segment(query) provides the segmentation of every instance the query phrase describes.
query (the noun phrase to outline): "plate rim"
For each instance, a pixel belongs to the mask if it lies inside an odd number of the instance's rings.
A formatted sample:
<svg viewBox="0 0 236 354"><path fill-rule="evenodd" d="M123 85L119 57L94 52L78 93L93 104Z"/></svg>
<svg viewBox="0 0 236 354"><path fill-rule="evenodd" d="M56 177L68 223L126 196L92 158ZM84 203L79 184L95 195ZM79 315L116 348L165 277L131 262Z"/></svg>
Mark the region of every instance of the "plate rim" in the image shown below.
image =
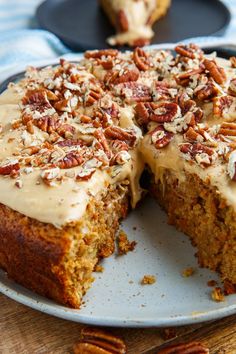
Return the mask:
<svg viewBox="0 0 236 354"><path fill-rule="evenodd" d="M177 315L170 317L160 317L157 319L153 319L143 318L139 320L138 318L134 320L128 318L122 320L112 316L104 318L92 314L90 315L80 315L80 310L76 309L68 308L56 303L51 300L34 293L31 291L16 283L12 280L8 279L4 271L0 269L0 292L15 301L33 309L62 319L84 324L100 326L135 328L146 328L157 327L155 328L174 326L180 326L206 322L219 319L236 314L236 303L225 307L208 311L196 313L189 315ZM7 278L6 282L12 284L13 288L6 285L1 280L2 276ZM21 288L24 291L20 292ZM15 286L18 289L14 289Z"/></svg>

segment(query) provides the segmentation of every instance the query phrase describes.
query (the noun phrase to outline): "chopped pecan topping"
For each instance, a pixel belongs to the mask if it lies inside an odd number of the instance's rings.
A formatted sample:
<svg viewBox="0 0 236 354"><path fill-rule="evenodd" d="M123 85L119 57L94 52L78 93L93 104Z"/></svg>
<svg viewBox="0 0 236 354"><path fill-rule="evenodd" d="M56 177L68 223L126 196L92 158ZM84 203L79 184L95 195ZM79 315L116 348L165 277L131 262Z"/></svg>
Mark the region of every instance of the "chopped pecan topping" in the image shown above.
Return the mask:
<svg viewBox="0 0 236 354"><path fill-rule="evenodd" d="M181 115L180 107L175 103L163 102L165 103L156 104L156 106L153 105L153 110L150 115L150 120L160 123L169 122L173 121L176 118Z"/></svg>
<svg viewBox="0 0 236 354"><path fill-rule="evenodd" d="M131 47L142 47L146 45L150 44L150 39L146 38L141 38L141 37L139 38L134 40L131 45L133 46Z"/></svg>
<svg viewBox="0 0 236 354"><path fill-rule="evenodd" d="M62 169L68 169L81 165L84 161L84 157L80 154L82 153L76 152L70 152L62 159L57 162L57 166Z"/></svg>
<svg viewBox="0 0 236 354"><path fill-rule="evenodd" d="M210 75L215 81L216 82L221 85L222 84L226 81L226 74L223 68L219 67L214 60L204 59L204 62L203 62L206 69L207 70L208 70Z"/></svg>
<svg viewBox="0 0 236 354"><path fill-rule="evenodd" d="M151 136L152 141L156 148L158 149L163 148L168 145L173 138L174 136L174 134L165 130L162 126L158 126L148 134L152 135Z"/></svg>
<svg viewBox="0 0 236 354"><path fill-rule="evenodd" d="M135 107L136 118L138 123L142 126L143 125L147 125L149 121L150 113L150 109L151 105L149 104L142 103L138 103Z"/></svg>
<svg viewBox="0 0 236 354"><path fill-rule="evenodd" d="M203 167L207 167L212 164L214 155L214 150L202 144L197 142L198 143L189 144L191 143L182 144L180 147L180 151L185 154L186 154L195 160L199 165Z"/></svg>
<svg viewBox="0 0 236 354"><path fill-rule="evenodd" d="M115 353L120 354L126 354L126 346L122 339L108 332L104 331L100 329L88 327L81 330L81 338L80 342L74 345L74 354L94 353L95 354L111 354Z"/></svg>
<svg viewBox="0 0 236 354"><path fill-rule="evenodd" d="M147 53L142 49L141 48L137 48L134 50L133 57L134 62L139 70L144 71L148 70L150 66L150 64Z"/></svg>
<svg viewBox="0 0 236 354"><path fill-rule="evenodd" d="M118 54L119 53L118 50L114 49L105 49L103 50L98 50L90 51L86 51L84 55L87 59L93 58L94 59L101 59L103 57L116 57Z"/></svg>
<svg viewBox="0 0 236 354"><path fill-rule="evenodd" d="M56 115L52 115L54 116L45 116L41 118L35 119L33 120L33 124L39 128L41 130L50 134L56 131L60 127L61 123ZM29 123L28 121L27 124Z"/></svg>
<svg viewBox="0 0 236 354"><path fill-rule="evenodd" d="M197 132L191 127L189 127L185 134L186 141L187 140L193 142L195 141L202 142L204 141L204 139L202 135Z"/></svg>
<svg viewBox="0 0 236 354"><path fill-rule="evenodd" d="M98 101L101 96L101 93L99 89L91 89L87 97L86 98L86 106L90 106L94 104L94 103Z"/></svg>
<svg viewBox="0 0 236 354"><path fill-rule="evenodd" d="M234 56L230 57L229 59L231 63L232 68L236 68L236 57Z"/></svg>
<svg viewBox="0 0 236 354"><path fill-rule="evenodd" d="M206 84L206 85L201 86L200 88L196 88L195 92L194 92L197 98L202 101L209 100L210 100L215 97L219 94L219 90L214 83L211 77Z"/></svg>
<svg viewBox="0 0 236 354"><path fill-rule="evenodd" d="M62 137L67 138L65 139L72 138L74 133L75 133L75 127L69 124L64 124L60 125L57 129L57 133Z"/></svg>
<svg viewBox="0 0 236 354"><path fill-rule="evenodd" d="M17 173L20 169L20 167L19 162L14 162L10 163L10 161L8 164L0 166L0 175L10 175L14 176L13 175L17 174Z"/></svg>
<svg viewBox="0 0 236 354"><path fill-rule="evenodd" d="M58 167L54 168L48 169L42 170L40 175L43 181L46 185L51 186L53 185L53 181L59 176L60 171Z"/></svg>
<svg viewBox="0 0 236 354"><path fill-rule="evenodd" d="M85 143L83 140L79 139L65 139L67 140L63 140L56 143L59 146L63 147L80 146L84 146L85 144Z"/></svg>
<svg viewBox="0 0 236 354"><path fill-rule="evenodd" d="M114 65L113 60L100 60L99 63L105 70L110 70L112 69Z"/></svg>
<svg viewBox="0 0 236 354"><path fill-rule="evenodd" d="M189 342L191 343L172 344L174 345L167 346L164 348L159 350L158 353L159 354L208 354L210 353L208 348L203 344L199 342Z"/></svg>
<svg viewBox="0 0 236 354"><path fill-rule="evenodd" d="M218 134L224 135L227 136L236 136L236 123L231 123L225 122L223 123L222 123L218 132Z"/></svg>
<svg viewBox="0 0 236 354"><path fill-rule="evenodd" d="M115 139L127 142L132 146L133 146L136 140L136 138L135 134L131 131L127 131L119 127L115 126L111 126L105 129L105 136L110 139L117 140Z"/></svg>
<svg viewBox="0 0 236 354"><path fill-rule="evenodd" d="M101 147L104 151L109 159L111 158L111 151L107 140L105 135L104 134L102 129L97 129L94 133L95 138L97 139L101 146Z"/></svg>
<svg viewBox="0 0 236 354"><path fill-rule="evenodd" d="M236 114L234 105L236 104L235 98L231 96L223 96L219 97L216 97L213 101L213 114L218 117L225 117L225 119L230 120L236 118ZM231 110L232 112L229 111Z"/></svg>
<svg viewBox="0 0 236 354"><path fill-rule="evenodd" d="M115 153L122 151L127 151L129 150L129 146L128 145L125 141L117 140L112 140L110 144L111 146L112 152Z"/></svg>
<svg viewBox="0 0 236 354"><path fill-rule="evenodd" d="M196 57L196 53L199 57L199 53L201 56L203 53L199 47L194 44L191 44L187 45L179 45L175 47L175 51L181 56L186 57L191 59L195 59Z"/></svg>
<svg viewBox="0 0 236 354"><path fill-rule="evenodd" d="M229 84L228 91L229 95L236 97L236 78L235 78L231 79L231 80Z"/></svg>
<svg viewBox="0 0 236 354"><path fill-rule="evenodd" d="M125 68L124 71L120 72L117 70L113 70L106 73L104 80L105 84L109 86L110 85L116 85L121 83L133 81L137 81L139 77L139 71L137 68L133 68L129 69L130 68Z"/></svg>
<svg viewBox="0 0 236 354"><path fill-rule="evenodd" d="M186 86L188 85L190 81L193 76L201 73L202 71L203 73L203 68L199 68L197 69L196 69L186 72L176 75L175 79L176 79L177 84L178 84L182 86Z"/></svg>
<svg viewBox="0 0 236 354"><path fill-rule="evenodd" d="M128 19L124 11L124 10L120 9L122 10L119 10L117 17L118 25L119 30L122 32L124 32L128 31L129 27Z"/></svg>
<svg viewBox="0 0 236 354"><path fill-rule="evenodd" d="M117 85L115 88L115 92L119 94L120 96L125 98L126 103L139 102L146 102L151 101L152 97L151 98L150 90L148 86L141 83L135 82L128 82Z"/></svg>
<svg viewBox="0 0 236 354"><path fill-rule="evenodd" d="M177 88L171 87L166 83L161 81L157 81L155 82L154 83L154 87L152 87L152 93L153 99L154 101L158 101L160 100L165 101L174 99L174 96L176 96L178 91L177 92Z"/></svg>
<svg viewBox="0 0 236 354"><path fill-rule="evenodd" d="M95 173L96 169L87 169L89 170L85 170L81 172L76 175L76 181L87 181L91 178L94 173Z"/></svg>

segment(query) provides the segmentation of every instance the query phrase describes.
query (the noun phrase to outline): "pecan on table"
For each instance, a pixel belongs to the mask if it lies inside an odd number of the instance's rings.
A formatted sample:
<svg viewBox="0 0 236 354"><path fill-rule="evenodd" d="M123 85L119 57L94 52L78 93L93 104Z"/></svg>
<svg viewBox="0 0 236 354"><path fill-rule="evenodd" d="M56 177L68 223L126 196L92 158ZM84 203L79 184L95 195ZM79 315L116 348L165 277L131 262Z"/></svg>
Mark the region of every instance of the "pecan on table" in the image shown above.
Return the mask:
<svg viewBox="0 0 236 354"><path fill-rule="evenodd" d="M108 332L106 332L100 329L94 328L88 328L82 329L81 334L82 338L78 343L73 346L74 354L126 354L126 346L122 339Z"/></svg>
<svg viewBox="0 0 236 354"><path fill-rule="evenodd" d="M189 342L191 343L187 343L175 344L171 345L157 351L157 354L208 354L210 353L208 348L203 344L199 342Z"/></svg>

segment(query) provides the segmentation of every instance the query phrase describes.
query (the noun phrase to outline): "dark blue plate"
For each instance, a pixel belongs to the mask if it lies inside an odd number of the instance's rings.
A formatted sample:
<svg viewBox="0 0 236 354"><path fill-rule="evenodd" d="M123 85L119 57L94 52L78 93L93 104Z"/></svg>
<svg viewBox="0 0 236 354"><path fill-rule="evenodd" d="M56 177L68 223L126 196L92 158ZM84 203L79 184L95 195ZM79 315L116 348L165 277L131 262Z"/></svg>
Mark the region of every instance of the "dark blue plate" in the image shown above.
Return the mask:
<svg viewBox="0 0 236 354"><path fill-rule="evenodd" d="M40 26L56 35L68 46L75 50L83 50L107 47L106 38L114 33L114 29L111 25L101 9L97 0L47 0L40 5L37 10L36 16ZM223 34L230 21L230 13L227 7L219 0L172 0L172 5L166 16L157 22L154 26L155 34L151 44L180 41L187 38L199 36L215 35L219 35Z"/></svg>

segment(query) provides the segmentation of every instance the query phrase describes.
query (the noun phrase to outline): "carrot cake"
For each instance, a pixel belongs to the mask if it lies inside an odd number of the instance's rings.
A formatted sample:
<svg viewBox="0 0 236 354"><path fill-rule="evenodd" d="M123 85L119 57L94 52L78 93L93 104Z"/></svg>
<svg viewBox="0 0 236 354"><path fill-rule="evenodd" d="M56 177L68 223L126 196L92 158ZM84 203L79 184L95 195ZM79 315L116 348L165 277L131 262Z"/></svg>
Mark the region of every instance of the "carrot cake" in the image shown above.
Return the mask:
<svg viewBox="0 0 236 354"><path fill-rule="evenodd" d="M117 34L111 37L107 40L110 45L121 45L126 44L130 46L142 46L150 43L150 41L154 34L152 26L158 19L165 15L170 5L171 0L100 0L101 5L114 27L116 28Z"/></svg>
<svg viewBox="0 0 236 354"><path fill-rule="evenodd" d="M29 68L24 79L16 84L10 84L8 89L0 96L1 149L0 154L0 265L14 280L39 293L66 305L79 308L82 297L93 280L92 273L100 258L109 256L114 251L114 236L121 218L125 217L130 205L134 207L143 194L138 182L146 164L150 177L149 189L168 214L170 223L188 235L197 249L199 265L218 271L231 293L235 290L236 280L236 140L236 57L229 61L218 58L214 55L206 56L199 47L192 45L176 47L176 54L166 51L136 49L132 52L122 53L113 49L86 52L83 60L78 65L62 60L58 66L41 69Z"/></svg>

